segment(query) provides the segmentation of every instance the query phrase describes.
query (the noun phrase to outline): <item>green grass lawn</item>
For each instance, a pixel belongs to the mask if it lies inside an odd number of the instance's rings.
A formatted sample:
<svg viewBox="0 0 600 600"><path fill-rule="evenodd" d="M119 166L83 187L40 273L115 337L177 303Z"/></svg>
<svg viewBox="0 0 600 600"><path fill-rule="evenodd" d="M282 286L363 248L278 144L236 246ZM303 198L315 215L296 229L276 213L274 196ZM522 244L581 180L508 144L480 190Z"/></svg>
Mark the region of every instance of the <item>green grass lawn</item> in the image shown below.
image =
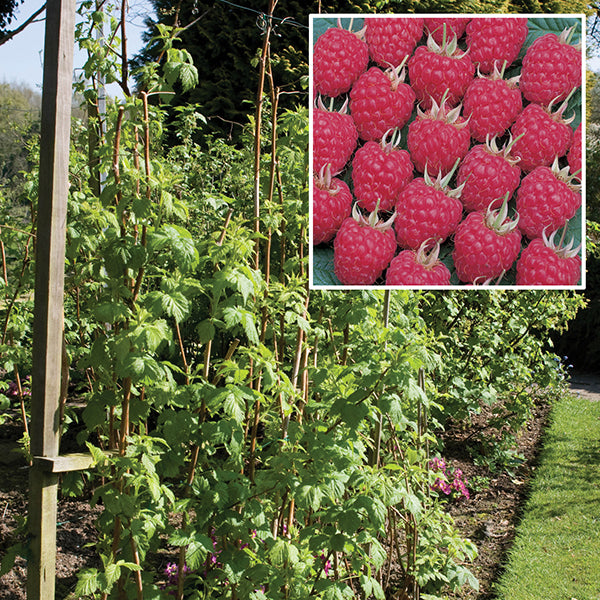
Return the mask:
<svg viewBox="0 0 600 600"><path fill-rule="evenodd" d="M567 396L556 404L553 410L550 428L545 437L539 465L532 483L530 498L526 505L523 519L517 530L517 537L510 553L507 568L496 589L498 600L600 600L600 402Z"/></svg>

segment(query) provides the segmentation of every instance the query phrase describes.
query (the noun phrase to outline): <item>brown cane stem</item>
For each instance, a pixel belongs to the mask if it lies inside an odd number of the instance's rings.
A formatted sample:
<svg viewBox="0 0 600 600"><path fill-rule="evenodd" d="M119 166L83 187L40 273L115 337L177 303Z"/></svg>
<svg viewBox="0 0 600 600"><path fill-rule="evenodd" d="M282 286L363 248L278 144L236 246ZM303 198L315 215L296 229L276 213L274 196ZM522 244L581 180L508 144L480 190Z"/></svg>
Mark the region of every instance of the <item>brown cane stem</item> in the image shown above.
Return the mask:
<svg viewBox="0 0 600 600"><path fill-rule="evenodd" d="M189 374L189 366L187 361L181 333L179 323L176 319L175 324L177 338L182 359L184 365L185 381L186 385L189 385L190 381Z"/></svg>
<svg viewBox="0 0 600 600"><path fill-rule="evenodd" d="M216 241L217 246L222 246L223 243L225 238L227 229L230 223L234 210L232 207L230 207L226 216L224 225L220 236L217 242Z"/></svg>
<svg viewBox="0 0 600 600"><path fill-rule="evenodd" d="M137 600L143 600L143 588L142 573L140 561L139 554L135 540L132 534L130 538L130 544L133 558L134 562L140 569L134 572L134 574L136 585Z"/></svg>
<svg viewBox="0 0 600 600"><path fill-rule="evenodd" d="M0 250L2 262L2 273L5 285L8 286L8 279L7 268L6 255L4 243L1 238L2 230L0 227Z"/></svg>
<svg viewBox="0 0 600 600"><path fill-rule="evenodd" d="M119 83L124 93L128 97L132 96L127 83L129 72L128 68L127 47L126 22L125 16L127 3L127 0L122 0L121 5L121 20L120 24L121 28L121 50L122 72L121 80Z"/></svg>
<svg viewBox="0 0 600 600"><path fill-rule="evenodd" d="M272 18L274 9L278 0L269 0L269 6L266 18L267 24L259 66L259 80L256 103L254 141L254 231L257 236L255 243L255 269L259 269L260 257L260 241L258 237L260 230L260 169L261 147L262 112L263 108L263 97L267 60L269 50L270 36L272 29Z"/></svg>

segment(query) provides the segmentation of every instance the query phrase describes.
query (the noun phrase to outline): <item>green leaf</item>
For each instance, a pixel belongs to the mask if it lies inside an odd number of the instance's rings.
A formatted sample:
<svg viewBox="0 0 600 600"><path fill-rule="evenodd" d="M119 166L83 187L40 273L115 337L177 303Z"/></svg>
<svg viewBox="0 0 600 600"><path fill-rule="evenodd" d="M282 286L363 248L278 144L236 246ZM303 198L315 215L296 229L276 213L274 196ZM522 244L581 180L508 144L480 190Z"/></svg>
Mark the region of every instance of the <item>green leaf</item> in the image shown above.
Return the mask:
<svg viewBox="0 0 600 600"><path fill-rule="evenodd" d="M222 405L224 412L237 422L240 423L244 420L245 412L245 401L243 396L235 386L229 386L223 396L222 401Z"/></svg>
<svg viewBox="0 0 600 600"><path fill-rule="evenodd" d="M75 590L75 596L90 596L96 592L99 588L98 575L98 570L95 568L90 568L79 573L78 580Z"/></svg>
<svg viewBox="0 0 600 600"><path fill-rule="evenodd" d="M363 574L360 577L360 583L363 590L366 598L374 597L377 600L385 600L385 595L382 588L378 581L374 578Z"/></svg>
<svg viewBox="0 0 600 600"><path fill-rule="evenodd" d="M149 475L154 474L156 470L155 465L150 456L146 454L142 454L141 457L141 462L146 471Z"/></svg>
<svg viewBox="0 0 600 600"><path fill-rule="evenodd" d="M121 559L121 560L117 561L117 564L122 567L128 569L129 571L138 572L143 570L142 566L135 563L125 561Z"/></svg>
<svg viewBox="0 0 600 600"><path fill-rule="evenodd" d="M290 567L297 563L299 559L299 552L295 545L281 538L276 541L269 554L273 565L279 567Z"/></svg>
<svg viewBox="0 0 600 600"><path fill-rule="evenodd" d="M22 543L18 543L9 547L9 548L5 550L5 554L2 558L0 565L0 577L8 573L13 567L17 556L25 556L25 547Z"/></svg>
<svg viewBox="0 0 600 600"><path fill-rule="evenodd" d="M528 35L521 53L523 55L528 47L538 38L549 33L553 33L557 35L561 34L563 30L575 26L574 34L570 42L573 45L578 43L581 38L581 20L576 18L560 17L551 18L547 17L532 17L528 19Z"/></svg>
<svg viewBox="0 0 600 600"><path fill-rule="evenodd" d="M206 344L215 337L215 328L213 323L209 319L205 319L197 325L195 330L198 336L198 342L202 344Z"/></svg>
<svg viewBox="0 0 600 600"><path fill-rule="evenodd" d="M94 400L89 401L82 414L83 421L90 432L106 422L106 407L98 401Z"/></svg>
<svg viewBox="0 0 600 600"><path fill-rule="evenodd" d="M113 586L116 583L120 576L121 570L120 565L115 563L111 563L106 566L105 569L104 575L106 579L106 587L109 588Z"/></svg>
<svg viewBox="0 0 600 600"><path fill-rule="evenodd" d="M148 249L153 252L160 252L165 251L169 253L169 257L178 267L180 271L184 272L193 270L197 265L199 261L199 255L193 238L190 232L183 227L174 225L165 225L160 228L148 234Z"/></svg>
<svg viewBox="0 0 600 600"><path fill-rule="evenodd" d="M333 248L327 247L315 247L313 250L313 271L312 275L313 279L313 285L318 286L340 286L342 285L335 275L333 264Z"/></svg>
<svg viewBox="0 0 600 600"><path fill-rule="evenodd" d="M161 498L162 494L162 490L158 476L154 473L146 474L146 480L148 487L150 493L153 501L157 502Z"/></svg>
<svg viewBox="0 0 600 600"><path fill-rule="evenodd" d="M248 338L251 343L255 344L259 344L259 338L254 319L254 314L238 306L225 308L223 312L224 320L228 328L232 328L237 325L241 325Z"/></svg>
<svg viewBox="0 0 600 600"><path fill-rule="evenodd" d="M356 404L350 401L346 398L340 397L334 404L332 408L332 414L339 414L345 423L352 429L356 429L369 414L369 408L367 404L363 402ZM364 393L361 389L361 394L364 395Z"/></svg>
<svg viewBox="0 0 600 600"><path fill-rule="evenodd" d="M358 531L363 525L362 519L357 511L353 509L345 509L340 514L338 523L340 530L346 534L351 535ZM331 549L336 550L333 545L333 538L331 542ZM338 550L343 551L343 542L342 547Z"/></svg>
<svg viewBox="0 0 600 600"><path fill-rule="evenodd" d="M422 511L422 506L420 501L416 495L410 492L403 491L402 494L406 510L415 517L419 517Z"/></svg>
<svg viewBox="0 0 600 600"><path fill-rule="evenodd" d="M192 65L181 63L179 70L179 78L182 88L184 92L189 90L194 87L198 84L198 73L196 68Z"/></svg>
<svg viewBox="0 0 600 600"><path fill-rule="evenodd" d="M253 280L249 277L240 269L229 269L225 274L226 279L235 289L241 293L245 304L247 303L249 296L255 292Z"/></svg>
<svg viewBox="0 0 600 600"><path fill-rule="evenodd" d="M198 84L198 74L197 70L194 66L191 56L187 50L170 48L167 52L167 61L164 65L165 78L172 87L178 79L184 92L189 90L193 87Z"/></svg>
<svg viewBox="0 0 600 600"><path fill-rule="evenodd" d="M103 302L95 305L93 308L95 318L102 322L112 324L116 322L114 321L127 319L130 313L126 305L115 302Z"/></svg>
<svg viewBox="0 0 600 600"><path fill-rule="evenodd" d="M104 453L101 449L96 447L87 441L86 444L91 454L95 464L103 464L106 457Z"/></svg>
<svg viewBox="0 0 600 600"><path fill-rule="evenodd" d="M338 27L338 17L321 17L313 19L313 45L319 37L329 29ZM364 22L364 18L353 18L351 19L346 17L341 19L342 28L349 29L351 21L352 23L352 31L359 31L363 26Z"/></svg>
<svg viewBox="0 0 600 600"><path fill-rule="evenodd" d="M157 316L165 314L175 319L179 323L183 322L189 316L190 308L190 303L183 293L176 291L168 293L161 291L153 291L146 295L145 303L149 310Z"/></svg>
<svg viewBox="0 0 600 600"><path fill-rule="evenodd" d="M132 334L132 340L134 345L144 349L149 352L156 352L163 342L171 340L172 336L171 331L166 321L158 319L151 323L145 322L135 328Z"/></svg>
<svg viewBox="0 0 600 600"><path fill-rule="evenodd" d="M191 570L195 570L201 567L209 553L212 553L213 549L212 540L207 536L202 534L196 533L189 545L186 556L186 561Z"/></svg>
<svg viewBox="0 0 600 600"><path fill-rule="evenodd" d="M130 352L125 357L118 365L116 372L122 377L131 377L134 382L142 382L149 383L162 380L165 376L164 368L153 358L149 355L137 352Z"/></svg>
<svg viewBox="0 0 600 600"><path fill-rule="evenodd" d="M323 492L317 485L305 485L300 487L297 493L297 498L307 506L314 512L316 512L320 509L322 500L324 496Z"/></svg>

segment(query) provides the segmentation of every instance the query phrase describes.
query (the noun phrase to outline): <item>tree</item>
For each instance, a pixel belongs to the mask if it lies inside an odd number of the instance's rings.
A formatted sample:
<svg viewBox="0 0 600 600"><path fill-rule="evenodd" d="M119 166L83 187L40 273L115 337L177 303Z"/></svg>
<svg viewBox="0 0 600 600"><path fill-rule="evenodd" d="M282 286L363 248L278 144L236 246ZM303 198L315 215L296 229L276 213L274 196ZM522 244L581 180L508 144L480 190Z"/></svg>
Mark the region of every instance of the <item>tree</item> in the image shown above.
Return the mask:
<svg viewBox="0 0 600 600"><path fill-rule="evenodd" d="M255 64L262 45L262 35L266 22L267 0L246 0L233 4L224 0L205 2L198 0L180 0L176 3L166 0L152 0L156 17L147 19L146 48L134 61L134 65L140 66L159 57L164 50L150 40L161 26L182 27L174 46L185 48L191 55L198 70L200 85L186 93L177 93L172 104L191 103L198 104L209 121L210 127L238 141L242 127L247 121L248 106L255 98L258 70L249 69L248 64ZM297 0L280 0L276 3L273 19L274 33L271 37L271 52L274 83L285 93L280 99L280 106L287 107L307 102L307 89L301 85L308 73L308 18L310 13L416 13L439 12L463 13L482 12L519 12L523 13L582 12L588 8L588 3L582 0L567 2L556 0L502 0L420 0L312 0L308 3Z"/></svg>
<svg viewBox="0 0 600 600"><path fill-rule="evenodd" d="M13 179L19 172L28 168L28 151L29 141L39 130L41 95L26 86L0 83L0 138L3 142L0 146L0 184L10 186Z"/></svg>
<svg viewBox="0 0 600 600"><path fill-rule="evenodd" d="M14 14L19 4L23 3L23 0L0 0L0 36L6 34L6 28L10 23L14 17Z"/></svg>
<svg viewBox="0 0 600 600"><path fill-rule="evenodd" d="M36 21L37 17L45 10L46 5L42 4L40 8L39 8L32 14L20 25L15 29L10 31L4 30L2 26L0 26L0 45L2 45L7 42L23 30L32 23ZM4 17L0 12L0 25L3 18L5 19L5 24L8 24L12 19L14 15L5 12ZM10 4L16 4L15 0L5 0ZM0 5L4 0L0 0ZM22 3L25 0L21 0Z"/></svg>

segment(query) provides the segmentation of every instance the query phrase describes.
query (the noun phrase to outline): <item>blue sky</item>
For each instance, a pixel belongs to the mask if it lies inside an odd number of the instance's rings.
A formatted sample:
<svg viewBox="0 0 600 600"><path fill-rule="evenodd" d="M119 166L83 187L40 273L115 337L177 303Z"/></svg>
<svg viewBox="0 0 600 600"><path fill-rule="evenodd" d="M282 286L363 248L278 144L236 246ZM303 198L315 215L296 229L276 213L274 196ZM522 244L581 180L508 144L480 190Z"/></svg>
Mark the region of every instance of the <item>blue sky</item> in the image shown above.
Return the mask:
<svg viewBox="0 0 600 600"><path fill-rule="evenodd" d="M41 91L43 67L44 21L39 21L31 24L7 43L0 45L0 82L24 84ZM131 58L142 46L141 35L144 31L144 17L148 15L151 10L150 0L130 0L127 18L128 51ZM26 0L23 4L19 6L16 18L10 24L8 28L13 30L26 20L42 6L44 0ZM85 55L76 49L74 63L75 69L82 66L85 60ZM38 18L43 19L44 12Z"/></svg>

